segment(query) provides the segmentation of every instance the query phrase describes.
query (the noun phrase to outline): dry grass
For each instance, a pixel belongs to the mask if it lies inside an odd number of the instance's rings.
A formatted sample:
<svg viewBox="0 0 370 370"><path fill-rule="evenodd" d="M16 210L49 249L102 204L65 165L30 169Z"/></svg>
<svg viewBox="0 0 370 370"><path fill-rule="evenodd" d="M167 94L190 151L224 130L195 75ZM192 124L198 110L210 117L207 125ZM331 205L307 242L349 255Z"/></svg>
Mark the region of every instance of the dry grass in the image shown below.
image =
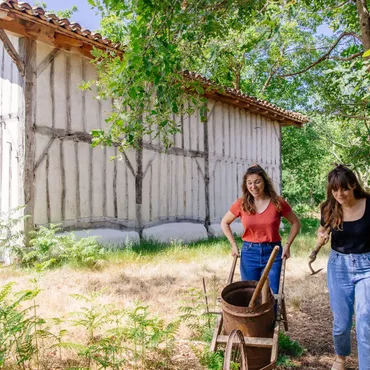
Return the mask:
<svg viewBox="0 0 370 370"><path fill-rule="evenodd" d="M179 313L179 308L183 303L187 291L191 288L202 289L202 278L206 279L208 291L212 291L212 281L219 281L221 286L225 284L231 264L232 259L226 248L214 246L187 249L183 248L181 252L168 250L152 256L145 256L123 260L108 263L102 270L97 271L76 269L71 267L66 267L38 274L33 271L24 271L10 267L0 269L0 281L2 285L12 281L16 282L15 290L23 290L32 288L31 279L37 278L41 292L38 296L39 312L42 317L47 318L66 316L80 309L82 303L71 296L74 294L87 295L92 292L100 292L99 303L112 303L121 308L128 308L133 306L139 301L150 307L151 312L168 321L177 320ZM317 292L318 286L314 287L314 278L303 292L301 285L290 286L289 281L304 278L308 273L306 260L301 257L294 257L288 261L286 274L289 287L287 294L291 302L300 302L308 297L310 292ZM314 266L318 268L324 264L324 259L319 259ZM299 307L299 303L292 303L292 307ZM235 279L239 279L239 274L237 270Z"/></svg>
<svg viewBox="0 0 370 370"><path fill-rule="evenodd" d="M36 277L42 290L38 297L39 313L43 318L68 317L73 312L79 311L83 304L71 296L71 294L87 295L92 292L100 292L99 303L113 303L119 308L131 308L138 300L149 307L151 312L168 322L178 319L180 307L184 305L184 301L190 288L202 289L202 279L206 278L207 288L211 292L214 285L225 286L232 260L228 244L224 241L211 241L191 246L180 246L160 247L156 250L154 246L140 250L133 250L114 254L106 266L99 271L85 270L66 266L57 270L47 271L40 275L32 271L19 270L12 267L0 268L0 285L12 281L16 282L16 291L32 288L30 280ZM322 369L328 366L332 358L331 335L331 317L327 299L326 276L326 250L320 255L314 265L315 269L324 268L323 273L310 277L306 258L314 243L314 237L307 233L301 235L295 244L291 259L287 262L285 291L291 328L290 335L301 342L308 351L303 361L306 365L300 368ZM72 335L72 339L79 338L82 330L71 325L68 329ZM182 324L179 335L179 342L188 339L189 332ZM320 338L318 345L310 346L318 334ZM185 352L184 362L188 361L189 352ZM200 365L192 365L191 369L200 369ZM235 280L240 278L237 270ZM190 369L185 365L184 369Z"/></svg>

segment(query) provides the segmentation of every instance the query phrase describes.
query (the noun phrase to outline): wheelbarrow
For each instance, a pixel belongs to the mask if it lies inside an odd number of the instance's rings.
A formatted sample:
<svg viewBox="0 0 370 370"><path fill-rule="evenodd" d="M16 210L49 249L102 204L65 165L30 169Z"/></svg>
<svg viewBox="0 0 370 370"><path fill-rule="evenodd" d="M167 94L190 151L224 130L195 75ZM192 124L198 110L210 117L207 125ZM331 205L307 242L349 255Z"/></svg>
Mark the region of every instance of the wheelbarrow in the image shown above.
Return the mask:
<svg viewBox="0 0 370 370"><path fill-rule="evenodd" d="M216 351L222 347L225 351L224 356L224 365L223 370L230 370L236 368L240 370L267 370L276 368L276 364L278 356L278 340L281 323L283 323L286 331L288 330L284 292L285 272L286 258L283 259L280 280L279 290L278 294L274 295L266 283L268 272L268 267L271 257L259 282L250 281L233 283L233 279L238 257L236 256L233 261L228 279L227 284L222 293L228 294L231 289L235 288L235 292L236 300L245 298L240 297L245 295L245 289L251 289L253 295L249 302L255 298L257 305L248 317L244 318L240 312L235 312L232 314L237 316L237 320L230 324L228 313L228 306L222 305L222 310L219 314L210 347L211 351ZM262 295L269 296L266 303L260 305L259 305ZM266 329L256 335L256 330L262 327L267 328L268 335L264 336ZM261 356L265 358L263 365L260 366L261 360ZM243 286L238 292L238 285ZM262 293L259 292L262 285ZM264 308L267 305L269 309Z"/></svg>

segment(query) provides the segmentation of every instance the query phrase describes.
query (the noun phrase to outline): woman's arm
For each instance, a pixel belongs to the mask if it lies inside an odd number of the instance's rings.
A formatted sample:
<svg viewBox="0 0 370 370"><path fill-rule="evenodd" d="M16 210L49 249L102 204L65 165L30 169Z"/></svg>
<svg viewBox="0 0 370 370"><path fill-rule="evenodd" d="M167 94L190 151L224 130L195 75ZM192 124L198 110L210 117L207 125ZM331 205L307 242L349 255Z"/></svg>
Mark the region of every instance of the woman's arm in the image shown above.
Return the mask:
<svg viewBox="0 0 370 370"><path fill-rule="evenodd" d="M239 256L239 250L236 243L232 232L230 226L231 223L237 218L232 212L228 211L223 218L221 222L221 227L225 235L229 241L232 247L232 256Z"/></svg>
<svg viewBox="0 0 370 370"><path fill-rule="evenodd" d="M320 225L317 232L317 237L316 246L314 250L311 253L309 257L310 261L315 261L316 257L320 250L322 246L326 244L328 242L330 233L330 228L326 228Z"/></svg>
<svg viewBox="0 0 370 370"><path fill-rule="evenodd" d="M282 258L284 258L284 256L287 260L290 256L290 249L291 245L293 242L299 231L301 226L300 221L296 215L293 211L290 211L285 217L291 225L287 241L284 245L283 250Z"/></svg>

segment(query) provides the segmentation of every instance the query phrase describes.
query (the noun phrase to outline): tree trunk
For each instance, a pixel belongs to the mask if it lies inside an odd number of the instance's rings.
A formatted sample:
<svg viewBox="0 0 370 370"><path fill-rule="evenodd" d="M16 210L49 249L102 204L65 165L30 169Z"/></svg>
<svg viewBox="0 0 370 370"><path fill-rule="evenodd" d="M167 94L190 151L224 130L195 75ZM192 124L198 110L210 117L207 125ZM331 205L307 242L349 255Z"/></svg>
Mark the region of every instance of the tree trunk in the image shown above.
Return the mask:
<svg viewBox="0 0 370 370"><path fill-rule="evenodd" d="M359 17L361 33L363 46L365 50L365 51L370 49L370 17L368 8L366 2L366 0L357 0L357 6Z"/></svg>

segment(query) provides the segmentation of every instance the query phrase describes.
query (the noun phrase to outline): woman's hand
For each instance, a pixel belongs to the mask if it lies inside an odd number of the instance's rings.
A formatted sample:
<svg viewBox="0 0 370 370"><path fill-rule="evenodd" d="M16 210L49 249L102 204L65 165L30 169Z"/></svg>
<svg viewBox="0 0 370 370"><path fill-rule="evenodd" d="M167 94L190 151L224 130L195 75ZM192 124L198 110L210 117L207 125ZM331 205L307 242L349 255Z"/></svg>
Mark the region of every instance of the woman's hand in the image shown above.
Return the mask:
<svg viewBox="0 0 370 370"><path fill-rule="evenodd" d="M235 243L233 246L232 244L232 256L234 257L238 256L236 257L239 257L239 249Z"/></svg>
<svg viewBox="0 0 370 370"><path fill-rule="evenodd" d="M329 238L329 233L327 232L318 232L317 246L318 245L324 246L322 245L324 245L328 242Z"/></svg>
<svg viewBox="0 0 370 370"><path fill-rule="evenodd" d="M282 259L286 258L286 259L290 258L290 244L288 243L286 243L283 248Z"/></svg>

